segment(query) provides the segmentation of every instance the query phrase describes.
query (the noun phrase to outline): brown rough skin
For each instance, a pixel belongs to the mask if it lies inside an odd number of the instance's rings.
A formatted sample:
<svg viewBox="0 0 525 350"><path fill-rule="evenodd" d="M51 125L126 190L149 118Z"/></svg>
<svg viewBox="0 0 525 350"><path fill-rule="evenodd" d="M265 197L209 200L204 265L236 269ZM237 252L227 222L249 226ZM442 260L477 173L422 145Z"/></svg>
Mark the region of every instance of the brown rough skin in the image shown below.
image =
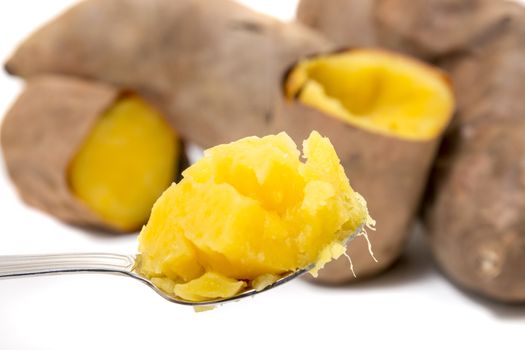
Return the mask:
<svg viewBox="0 0 525 350"><path fill-rule="evenodd" d="M525 89L525 11L521 5L500 0L375 0L372 6L376 38L378 45L417 55L438 64L450 73L457 95L457 116L447 133L434 170L425 203L426 224L434 256L445 274L462 287L494 300L518 303L525 302L525 161L525 101L522 96ZM360 1L346 0L355 3Z"/></svg>
<svg viewBox="0 0 525 350"><path fill-rule="evenodd" d="M437 60L462 53L475 48L488 41L496 40L502 28L506 26L509 20L520 6L514 3L500 0L416 0L411 2L404 0L373 0L375 3L373 16L378 40L380 45L432 60Z"/></svg>
<svg viewBox="0 0 525 350"><path fill-rule="evenodd" d="M486 34L467 45L468 49L450 56L445 56L439 59L440 64L450 72L458 91L458 110L457 121L450 130L436 167L426 214L428 230L434 255L444 272L460 285L475 292L496 300L511 302L525 302L525 185L525 102L522 95L525 90L525 9L515 4L483 1L472 1L471 15L487 6L501 5L501 10L492 12L495 18L486 24L492 27L480 31Z"/></svg>
<svg viewBox="0 0 525 350"><path fill-rule="evenodd" d="M148 0L89 0L80 3L30 36L16 51L4 66L8 72L26 78L44 73L56 73L84 77L107 82L139 92L173 118L173 125L183 137L205 147L227 142L249 135L264 135L270 132L274 109L281 97L280 82L288 66L303 56L328 49L333 46L313 31L298 24L281 22L250 10L234 2L225 0Z"/></svg>
<svg viewBox="0 0 525 350"><path fill-rule="evenodd" d="M302 23L321 32L333 42L337 45L344 48L353 47L362 47L377 46L376 41L375 26L373 22L373 12L374 0L301 0L298 5L297 12L297 19Z"/></svg>
<svg viewBox="0 0 525 350"><path fill-rule="evenodd" d="M342 47L368 46L388 48L431 60L441 56L465 50L468 46L483 41L507 21L508 16L516 9L516 5L499 0L415 0L411 2L404 0L301 0L298 5L297 16L298 21L318 31Z"/></svg>
<svg viewBox="0 0 525 350"><path fill-rule="evenodd" d="M28 81L25 89L6 114L1 130L1 144L7 170L22 199L30 205L51 214L66 222L80 225L107 228L107 224L103 222L95 215L71 193L67 178L69 163L100 115L112 104L118 95L118 91L109 85L56 76L43 76Z"/></svg>
<svg viewBox="0 0 525 350"><path fill-rule="evenodd" d="M359 191L366 199L371 216L376 220L376 231L369 231L369 237L377 262L370 256L366 240L361 236L350 243L347 251L352 261L357 279L353 275L345 256L325 266L320 272L316 282L334 284L358 281L377 274L391 265L399 256L406 242L434 157L440 138L439 134L433 139L422 141L413 141L366 131L291 99L283 103L276 119L276 129L284 130L298 143L314 129L330 139L336 150L343 166L352 180L352 187Z"/></svg>

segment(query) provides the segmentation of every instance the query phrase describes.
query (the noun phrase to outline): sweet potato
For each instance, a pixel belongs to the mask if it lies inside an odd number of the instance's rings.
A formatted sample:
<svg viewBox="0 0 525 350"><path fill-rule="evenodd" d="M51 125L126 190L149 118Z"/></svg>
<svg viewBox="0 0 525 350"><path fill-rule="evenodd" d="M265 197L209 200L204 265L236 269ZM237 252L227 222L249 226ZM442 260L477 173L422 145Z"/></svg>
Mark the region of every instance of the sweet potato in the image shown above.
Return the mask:
<svg viewBox="0 0 525 350"><path fill-rule="evenodd" d="M8 112L3 122L1 133L2 148L8 172L24 201L66 222L86 226L93 226L114 231L125 232L137 230L147 221L152 203L175 178L178 155L180 148L176 134L162 116L136 96L124 93L109 85L58 76L45 76L29 80L24 91Z"/></svg>
<svg viewBox="0 0 525 350"><path fill-rule="evenodd" d="M503 1L455 0L417 0L410 3L404 0L301 0L298 6L297 15L299 21L317 30L341 47L370 46L392 49L430 60L466 50L472 45L491 37L493 33L506 23L508 17L515 9L517 5Z"/></svg>
<svg viewBox="0 0 525 350"><path fill-rule="evenodd" d="M310 273L314 276L327 262L345 253L344 243L348 238L360 233L362 228L373 224L363 197L352 189L348 178L330 141L315 131L304 141L302 153L288 135L282 133L261 138L249 137L206 150L204 157L186 170L181 181L167 189L154 205L151 217L139 236L139 249L141 256L138 271L165 291L188 300L200 301L237 295L247 285L256 289L262 289L289 272L312 266Z"/></svg>
<svg viewBox="0 0 525 350"><path fill-rule="evenodd" d="M314 129L329 137L340 156L342 164L351 176L355 186L366 198L372 215L377 222L377 231L369 236L377 262L369 254L366 240L353 240L348 249L358 280L377 274L391 265L400 255L414 217L440 137L452 114L453 100L446 76L437 69L406 57L383 51L361 49L348 51L304 60L293 67L285 81L285 94L291 101L283 105L277 119L277 127L288 132L292 138L299 140ZM320 273L318 281L328 283L336 283L356 281L344 256L328 265Z"/></svg>
<svg viewBox="0 0 525 350"><path fill-rule="evenodd" d="M376 36L375 32L376 28L372 17L374 13L373 8L374 4L374 0L301 0L298 5L297 12L297 17L300 22L322 33L338 46L346 48L350 47L365 47L376 46Z"/></svg>
<svg viewBox="0 0 525 350"><path fill-rule="evenodd" d="M494 40L498 34L508 23L509 18L520 6L507 1L473 0L462 1L458 0L417 0L409 3L403 0L375 0L375 12L373 16L375 20L376 36L380 45L422 57L434 61L443 59L472 50L484 42Z"/></svg>
<svg viewBox="0 0 525 350"><path fill-rule="evenodd" d="M513 302L525 302L525 223L522 218L525 204L525 188L523 164L523 144L525 105L521 95L525 87L525 44L522 39L525 34L525 12L522 6L513 2L489 0L376 0L366 7L374 13L366 15L374 21L368 28L372 28L375 36L375 44L426 58L449 72L457 94L457 116L446 134L432 177L425 206L426 222L434 256L445 273L460 286L492 299ZM315 14L320 17L311 22L328 22L329 7L342 3L353 3L345 6L359 6L360 1L353 0L323 1L324 9ZM302 6L316 6L307 3L321 3L314 0L302 0ZM318 27L327 36L336 39L337 35ZM343 24L338 32L348 31ZM349 40L342 44L353 45L353 41Z"/></svg>
<svg viewBox="0 0 525 350"><path fill-rule="evenodd" d="M331 44L309 29L294 23L284 23L250 10L232 1L184 0L89 0L80 3L36 32L19 47L6 64L6 71L25 78L44 73L57 73L90 78L134 90L152 98L165 114L173 118L173 124L183 137L205 147L227 142L249 135L264 135L269 133L275 107L281 97L279 84L288 65L305 55L331 48Z"/></svg>
<svg viewBox="0 0 525 350"><path fill-rule="evenodd" d="M440 65L449 71L456 87L458 103L457 119L448 132L443 149L437 162L425 213L428 231L434 256L445 273L460 286L495 300L525 302L525 222L522 215L525 210L525 170L524 165L525 103L521 95L525 87L525 41L525 9L517 4L500 1L477 0L465 2L448 0L449 5L464 9L457 16L465 19L449 23L449 34L458 36L462 32L474 32L478 34L464 40L463 44L453 52L435 58ZM410 19L406 21L436 23L434 30L428 33L428 37L437 36L442 22L450 22L440 12L430 12L417 20ZM386 1L379 7L382 19L394 32L399 22L389 19L388 7L408 5L409 1ZM415 33L420 32L416 26L402 35L405 42L417 42ZM438 1L425 1L437 7ZM437 51L429 49L428 54L432 55Z"/></svg>

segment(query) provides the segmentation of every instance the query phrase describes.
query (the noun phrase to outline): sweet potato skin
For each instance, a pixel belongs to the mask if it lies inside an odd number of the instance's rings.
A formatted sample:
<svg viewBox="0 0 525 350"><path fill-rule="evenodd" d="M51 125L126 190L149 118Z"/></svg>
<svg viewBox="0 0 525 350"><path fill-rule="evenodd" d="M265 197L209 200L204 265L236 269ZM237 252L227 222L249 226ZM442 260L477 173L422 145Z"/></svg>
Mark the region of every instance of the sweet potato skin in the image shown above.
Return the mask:
<svg viewBox="0 0 525 350"><path fill-rule="evenodd" d="M173 125L184 138L205 147L227 142L249 135L264 135L270 132L275 107L281 97L279 88L282 76L289 65L305 55L331 48L333 45L309 29L294 23L283 23L252 11L232 1L184 0L175 1L155 0L89 0L80 3L35 33L19 47L6 64L6 71L26 78L43 73L56 73L90 78L137 91L146 96L167 115L171 116Z"/></svg>
<svg viewBox="0 0 525 350"><path fill-rule="evenodd" d="M375 31L380 45L434 61L443 59L472 50L486 42L494 40L502 29L508 24L509 20L521 8L517 4L505 1L475 0L418 0L410 2L403 0L374 0L375 4L373 17L375 24Z"/></svg>
<svg viewBox="0 0 525 350"><path fill-rule="evenodd" d="M79 225L108 228L107 226L71 193L67 177L69 163L98 118L114 101L118 95L118 91L109 85L56 76L42 76L28 81L25 89L6 114L1 130L1 144L7 170L21 197L27 204L49 213L66 222Z"/></svg>
<svg viewBox="0 0 525 350"><path fill-rule="evenodd" d="M505 24L518 5L501 1L479 0L418 0L410 2L403 0L301 0L298 5L297 16L298 21L317 30L341 47L369 46L387 48L431 60L466 50L492 37Z"/></svg>
<svg viewBox="0 0 525 350"><path fill-rule="evenodd" d="M525 10L515 6L513 12L508 15L505 25L492 34L492 39L473 44L474 48L462 54L442 59L441 63L451 74L457 87L459 108L456 122L449 131L434 174L425 212L429 235L434 256L445 273L460 286L491 299L509 302L525 302L525 222L523 215L525 208L525 169L524 165L525 139L525 104L521 95L525 88L525 45L522 38L525 34Z"/></svg>
<svg viewBox="0 0 525 350"><path fill-rule="evenodd" d="M525 220L522 214L525 209L525 168L523 164L525 124L523 120L504 120L495 125L491 123L464 126L458 132L456 145L451 145L451 158L447 159L442 155L434 177L433 186L434 198L427 201L426 220L428 234L434 256L442 270L460 286L474 292L493 299L509 302L525 302ZM447 143L453 142L449 137Z"/></svg>
<svg viewBox="0 0 525 350"><path fill-rule="evenodd" d="M298 21L322 33L338 46L346 48L349 47L349 42L351 47L364 47L377 46L376 29L373 19L374 12L373 8L376 3L372 0L301 0L298 5L297 12L297 17Z"/></svg>

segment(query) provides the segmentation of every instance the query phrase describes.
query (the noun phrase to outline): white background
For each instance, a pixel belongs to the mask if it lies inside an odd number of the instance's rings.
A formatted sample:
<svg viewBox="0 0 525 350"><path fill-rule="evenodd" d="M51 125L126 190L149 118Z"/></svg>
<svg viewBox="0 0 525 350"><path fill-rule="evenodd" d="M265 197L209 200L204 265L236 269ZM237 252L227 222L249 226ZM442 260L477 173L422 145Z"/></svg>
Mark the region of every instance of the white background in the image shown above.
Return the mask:
<svg viewBox="0 0 525 350"><path fill-rule="evenodd" d="M146 287L133 280L120 277L97 275L60 276L0 281L0 350L37 349L191 349L195 348L232 349L371 348L457 349L461 347L472 349L525 349L525 306L506 306L491 303L464 293L453 286L437 272L421 235L415 235L404 257L391 271L371 281L350 287L326 288L297 281L252 299L226 305L210 312L196 313L190 308L168 303ZM136 250L136 235L108 236L86 232L67 226L22 204L8 180L2 163L0 170L0 254L42 253L88 251L132 253ZM20 40L41 24L71 4L69 0L39 1L20 0L10 1L0 1L0 61L4 61ZM244 0L249 6L285 19L292 18L296 2L291 0ZM3 114L20 90L23 83L0 72L0 113Z"/></svg>

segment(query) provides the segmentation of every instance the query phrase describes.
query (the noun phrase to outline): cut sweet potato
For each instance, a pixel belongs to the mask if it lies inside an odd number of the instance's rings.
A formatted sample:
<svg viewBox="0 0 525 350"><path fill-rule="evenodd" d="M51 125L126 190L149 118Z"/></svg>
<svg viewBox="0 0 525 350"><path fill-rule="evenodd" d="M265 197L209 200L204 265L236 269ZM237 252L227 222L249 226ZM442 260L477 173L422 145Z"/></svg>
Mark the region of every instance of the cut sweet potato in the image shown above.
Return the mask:
<svg viewBox="0 0 525 350"><path fill-rule="evenodd" d="M178 155L180 151L176 134L161 115L136 95L123 94L109 85L62 77L47 76L30 80L25 90L7 114L2 126L2 147L8 171L22 198L29 204L70 223L100 227L116 231L132 231L141 227L148 218L151 206L160 193L175 179Z"/></svg>
<svg viewBox="0 0 525 350"><path fill-rule="evenodd" d="M138 96L128 95L120 98L97 120L71 162L68 173L71 190L79 199L100 216L103 221L123 231L136 230L144 224L149 216L152 204L158 197L175 179L180 151L174 132L161 115Z"/></svg>
<svg viewBox="0 0 525 350"><path fill-rule="evenodd" d="M367 11L374 11L366 16L373 19L373 24L364 27L374 30L376 44L427 58L449 72L457 94L457 117L445 136L432 178L426 203L426 221L433 252L443 271L460 286L495 300L510 302L525 302L525 223L523 219L525 191L523 171L525 103L521 95L525 89L525 45L523 39L525 32L525 11L521 4L510 1L476 0L375 0L366 5ZM308 24L329 22L335 3L345 3L346 7L363 6L359 0L322 1L302 0L306 7L323 5ZM330 30L345 33L353 25L349 23ZM326 36L336 39L342 37L317 26ZM354 45L353 39L349 37L343 44Z"/></svg>
<svg viewBox="0 0 525 350"><path fill-rule="evenodd" d="M441 71L409 58L388 52L362 49L317 57L299 62L290 72L285 82L285 94L292 102L285 104L278 118L278 127L286 131L295 139L300 139L313 128L327 135L340 155L342 164L352 176L354 185L367 198L371 213L377 221L377 232L370 236L377 262L370 256L364 240L353 242L348 251L359 279L376 274L391 265L401 253L414 217L439 140L452 115L453 105L452 93L445 75ZM321 271L319 281L335 283L355 280L345 259L338 259Z"/></svg>

